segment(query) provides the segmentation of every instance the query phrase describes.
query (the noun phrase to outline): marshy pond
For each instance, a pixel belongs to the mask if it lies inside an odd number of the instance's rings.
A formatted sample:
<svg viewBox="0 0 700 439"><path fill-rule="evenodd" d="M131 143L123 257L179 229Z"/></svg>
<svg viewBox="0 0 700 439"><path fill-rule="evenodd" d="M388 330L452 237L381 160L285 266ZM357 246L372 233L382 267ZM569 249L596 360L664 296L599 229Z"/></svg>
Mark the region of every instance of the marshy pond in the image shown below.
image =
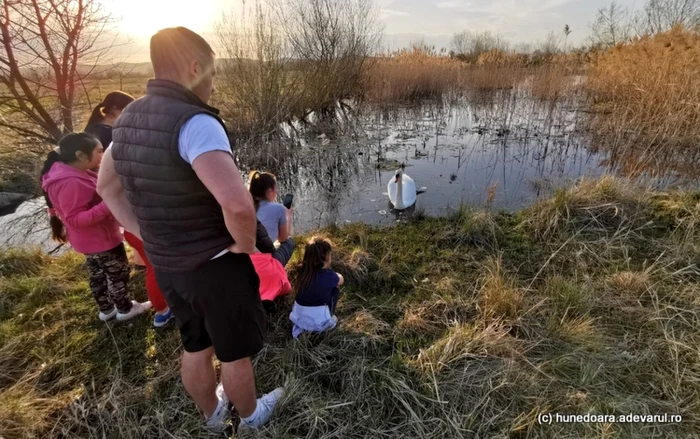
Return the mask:
<svg viewBox="0 0 700 439"><path fill-rule="evenodd" d="M608 155L591 147L591 140L584 127L586 114L574 100L539 101L520 89L498 92L485 98L473 99L464 96L447 102L377 109L364 107L350 113L338 111L332 122L326 120L286 129L294 138L264 145L248 142L235 150L243 172L256 168L278 174L280 197L289 192L295 195L295 232L303 232L332 224L340 225L359 221L377 225L390 225L417 213L433 216L450 214L463 205L513 211L523 207L580 177L594 178L606 173L617 173ZM42 200L32 200L21 205L15 213L0 218L1 246L39 245L48 251L56 247L48 238L47 222ZM426 187L426 192L418 195L416 206L402 213L392 210L387 194L387 184L402 163L417 187ZM693 181L673 173L655 177L643 174L636 177L656 186L687 185Z"/></svg>

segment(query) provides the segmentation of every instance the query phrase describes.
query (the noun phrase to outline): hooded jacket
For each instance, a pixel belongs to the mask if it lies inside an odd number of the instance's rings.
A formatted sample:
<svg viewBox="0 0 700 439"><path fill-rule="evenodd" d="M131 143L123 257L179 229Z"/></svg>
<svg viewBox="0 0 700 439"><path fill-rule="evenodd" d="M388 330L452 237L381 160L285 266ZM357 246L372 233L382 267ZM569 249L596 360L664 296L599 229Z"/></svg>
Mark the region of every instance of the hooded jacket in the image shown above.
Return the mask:
<svg viewBox="0 0 700 439"><path fill-rule="evenodd" d="M65 227L68 241L75 250L84 254L92 254L104 252L113 249L123 242L123 238L120 232L120 226L96 191L97 175L94 171L82 171L61 162L56 162L42 178L42 188L47 194Z"/></svg>

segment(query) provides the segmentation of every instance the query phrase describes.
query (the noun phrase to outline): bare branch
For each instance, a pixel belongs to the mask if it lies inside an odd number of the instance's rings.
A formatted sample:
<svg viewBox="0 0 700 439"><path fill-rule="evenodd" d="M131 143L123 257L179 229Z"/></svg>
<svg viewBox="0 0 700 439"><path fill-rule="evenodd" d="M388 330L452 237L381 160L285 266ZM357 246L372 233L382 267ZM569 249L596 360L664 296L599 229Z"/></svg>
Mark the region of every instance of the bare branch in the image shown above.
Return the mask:
<svg viewBox="0 0 700 439"><path fill-rule="evenodd" d="M4 0L0 13L0 82L5 86L8 99L3 99L2 108L7 110L1 126L8 128L26 138L41 139L56 142L66 133L74 129L77 103L76 94L77 89L88 90L81 81L87 80L99 61L113 46L102 37L110 32L111 17L101 10L100 0L32 0L14 1Z"/></svg>

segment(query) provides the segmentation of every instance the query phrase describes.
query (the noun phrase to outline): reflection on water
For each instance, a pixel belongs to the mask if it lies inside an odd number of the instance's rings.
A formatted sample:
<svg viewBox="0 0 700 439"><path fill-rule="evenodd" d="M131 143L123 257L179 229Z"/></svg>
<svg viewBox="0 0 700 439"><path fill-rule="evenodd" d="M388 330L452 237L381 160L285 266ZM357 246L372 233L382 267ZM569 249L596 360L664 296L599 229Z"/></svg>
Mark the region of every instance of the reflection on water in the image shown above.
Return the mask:
<svg viewBox="0 0 700 439"><path fill-rule="evenodd" d="M27 245L37 246L48 253L53 253L60 249L58 245L50 239L50 228L43 198L26 201L13 214L0 217L0 247L15 247Z"/></svg>
<svg viewBox="0 0 700 439"><path fill-rule="evenodd" d="M494 208L517 209L563 182L582 176L596 176L605 173L604 156L589 152L585 147L586 139L577 126L579 118L576 109L562 103L544 104L509 92L500 98L476 104L463 102L453 105L439 105L366 111L352 122L342 135L329 136L322 133L304 138L300 145L286 150L286 159L262 161L241 151L242 167L262 167L278 174L282 196L287 191L295 194L295 226L303 230L333 223L339 224L356 221L378 224L391 224L400 216L392 214L386 193L387 183L402 162L406 165L406 173L414 179L418 187L427 186L427 192L419 195L416 210L431 215L446 214L463 204L484 205L488 200Z"/></svg>
<svg viewBox="0 0 700 439"><path fill-rule="evenodd" d="M389 109L363 109L354 117L340 117L340 123L318 121L312 126L287 127L292 140L240 145L235 148L242 171L258 169L275 173L278 177L280 198L289 191L295 195L295 232L302 232L327 225L359 221L375 224L393 224L406 214L392 211L386 194L388 181L402 162L406 166L405 172L415 180L417 187L426 187L427 191L419 196L414 211L432 215L444 215L456 209L463 203L480 206L488 205L498 209L515 210L542 196L548 196L554 188L582 176L595 177L611 171L612 158L589 147L589 137L579 126L583 118L574 102L557 100L544 102L533 99L521 90L496 93L476 100ZM47 251L54 247L49 241L46 217L38 200L22 205L16 214L0 219L6 245L20 245L27 242L41 244ZM655 177L652 172L640 173L645 180Z"/></svg>

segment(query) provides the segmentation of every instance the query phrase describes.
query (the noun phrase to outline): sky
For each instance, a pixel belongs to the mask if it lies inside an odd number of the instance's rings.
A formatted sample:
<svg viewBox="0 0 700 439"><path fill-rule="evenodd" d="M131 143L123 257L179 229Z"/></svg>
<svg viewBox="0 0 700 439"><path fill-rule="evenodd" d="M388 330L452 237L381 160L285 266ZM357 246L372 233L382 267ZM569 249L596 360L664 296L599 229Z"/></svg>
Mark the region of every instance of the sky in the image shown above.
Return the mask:
<svg viewBox="0 0 700 439"><path fill-rule="evenodd" d="M438 48L447 47L453 34L465 30L483 31L488 30L501 35L514 44L534 42L545 38L550 31L561 32L567 23L572 31L568 44L579 44L587 38L590 24L594 19L598 9L609 4L611 0L375 0L380 13L380 22L384 27L385 34L383 44L385 49L397 49L421 40ZM134 42L130 55L133 61L148 61L148 54L146 49L148 37L160 28L181 25L205 35L211 35L215 23L221 19L223 12L240 11L241 0L105 0L105 7L120 21L119 30L122 34L131 36ZM644 0L617 0L618 4L632 9L642 6Z"/></svg>

